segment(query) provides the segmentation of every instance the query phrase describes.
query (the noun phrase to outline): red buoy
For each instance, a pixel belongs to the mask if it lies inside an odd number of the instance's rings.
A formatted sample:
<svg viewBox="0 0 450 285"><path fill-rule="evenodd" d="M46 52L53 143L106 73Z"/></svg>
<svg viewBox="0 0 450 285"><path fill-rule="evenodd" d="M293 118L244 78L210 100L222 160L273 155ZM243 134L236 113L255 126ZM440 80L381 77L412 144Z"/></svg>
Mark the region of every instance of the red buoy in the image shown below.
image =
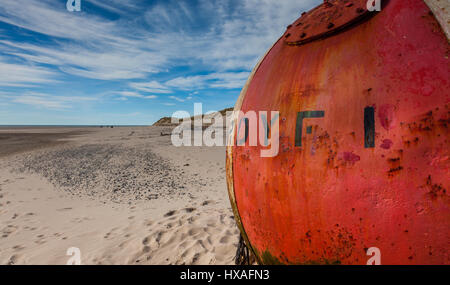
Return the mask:
<svg viewBox="0 0 450 285"><path fill-rule="evenodd" d="M450 78L448 27L448 9L436 9L437 1L409 0L384 0L381 11L369 11L366 0L330 0L303 15L291 25L255 68L242 92L235 109L242 112L279 111L279 153L273 157L261 157L264 146L230 145L227 149L227 180L231 203L241 234L261 264L366 264L374 253L382 264L450 264L449 134ZM229 139L232 143L239 137L240 117Z"/></svg>

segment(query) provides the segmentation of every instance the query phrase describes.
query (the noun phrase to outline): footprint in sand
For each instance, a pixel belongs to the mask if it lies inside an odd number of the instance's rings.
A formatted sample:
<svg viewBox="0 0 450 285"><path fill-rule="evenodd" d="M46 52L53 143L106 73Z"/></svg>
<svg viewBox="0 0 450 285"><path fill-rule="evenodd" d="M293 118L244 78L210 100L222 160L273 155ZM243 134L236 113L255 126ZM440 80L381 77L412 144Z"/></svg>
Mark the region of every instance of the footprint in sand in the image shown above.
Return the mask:
<svg viewBox="0 0 450 285"><path fill-rule="evenodd" d="M170 211L163 216L165 217L170 217L176 214L178 212L175 210L171 211Z"/></svg>
<svg viewBox="0 0 450 285"><path fill-rule="evenodd" d="M17 230L17 227L16 227L12 225L8 225L7 227L2 229L2 238L6 238Z"/></svg>
<svg viewBox="0 0 450 285"><path fill-rule="evenodd" d="M7 264L8 265L13 265L17 264L20 257L19 255L12 255L9 260Z"/></svg>
<svg viewBox="0 0 450 285"><path fill-rule="evenodd" d="M189 220L187 220L189 224L191 224L198 220L199 219L198 216L193 216L189 218L187 219Z"/></svg>
<svg viewBox="0 0 450 285"><path fill-rule="evenodd" d="M219 242L222 244L227 244L229 241L230 237L229 236L225 236L221 238Z"/></svg>
<svg viewBox="0 0 450 285"><path fill-rule="evenodd" d="M73 209L69 207L67 208L58 209L56 210L60 212L67 211L71 210Z"/></svg>
<svg viewBox="0 0 450 285"><path fill-rule="evenodd" d="M193 236L198 234L202 232L202 228L193 228L189 230L188 233L190 236Z"/></svg>
<svg viewBox="0 0 450 285"><path fill-rule="evenodd" d="M200 256L200 254L198 253L196 253L193 258L192 260L192 264L194 264L199 260Z"/></svg>
<svg viewBox="0 0 450 285"><path fill-rule="evenodd" d="M161 244L164 237L166 237L166 232L164 231L158 231L156 234L156 239L155 239L158 244Z"/></svg>
<svg viewBox="0 0 450 285"><path fill-rule="evenodd" d="M170 223L169 223L165 225L166 229L172 229L176 224L176 222L172 222Z"/></svg>
<svg viewBox="0 0 450 285"><path fill-rule="evenodd" d="M208 201L204 201L202 204L202 206L206 206L211 204L215 202L212 200L206 200Z"/></svg>
<svg viewBox="0 0 450 285"><path fill-rule="evenodd" d="M121 245L120 243L118 247L122 249L123 248L127 246L130 242L129 241L125 241L121 243Z"/></svg>
<svg viewBox="0 0 450 285"><path fill-rule="evenodd" d="M17 245L13 247L13 250L16 251L20 251L24 249L25 249L25 247L21 245Z"/></svg>
<svg viewBox="0 0 450 285"><path fill-rule="evenodd" d="M211 219L206 221L208 227L215 227L216 225L216 221Z"/></svg>
<svg viewBox="0 0 450 285"><path fill-rule="evenodd" d="M144 245L148 245L150 241L150 238L152 237L147 237L143 239L142 244Z"/></svg>
<svg viewBox="0 0 450 285"><path fill-rule="evenodd" d="M149 236L145 238L144 238L142 242L142 243L144 246L145 247L149 247L151 251L152 250L157 249L159 246L158 242L153 236Z"/></svg>

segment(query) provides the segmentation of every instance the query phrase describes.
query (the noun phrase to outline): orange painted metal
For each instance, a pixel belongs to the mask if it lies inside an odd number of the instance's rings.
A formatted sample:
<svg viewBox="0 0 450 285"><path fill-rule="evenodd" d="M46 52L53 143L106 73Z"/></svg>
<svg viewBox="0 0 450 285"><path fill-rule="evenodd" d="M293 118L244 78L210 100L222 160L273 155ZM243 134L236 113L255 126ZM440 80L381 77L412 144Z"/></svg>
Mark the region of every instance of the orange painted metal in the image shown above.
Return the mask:
<svg viewBox="0 0 450 285"><path fill-rule="evenodd" d="M324 33L324 25L317 23L308 42L298 42L299 35L306 33L303 25L295 26L304 20L322 22L322 18L311 17L308 13L295 22L265 56L250 78L235 109L244 111L280 111L280 152L275 158L261 158L260 152L263 147L231 146L227 148L227 174L230 197L241 232L262 264L367 264L367 248L377 247L381 250L381 264L450 264L449 140L450 88L449 42L428 6L421 0L389 0L381 12L348 25L343 21L336 21L334 33ZM338 11L351 13L363 1L327 1L342 4ZM329 23L324 4L309 13L325 11L323 15ZM341 19L354 20L352 15L343 15Z"/></svg>
<svg viewBox="0 0 450 285"><path fill-rule="evenodd" d="M343 29L361 20L374 15L376 13L372 13L367 10L367 0L340 1L338 0L330 0L305 14L291 25L287 27L287 30L284 35L285 42L289 44L296 44L298 45L313 41L319 38L327 36Z"/></svg>

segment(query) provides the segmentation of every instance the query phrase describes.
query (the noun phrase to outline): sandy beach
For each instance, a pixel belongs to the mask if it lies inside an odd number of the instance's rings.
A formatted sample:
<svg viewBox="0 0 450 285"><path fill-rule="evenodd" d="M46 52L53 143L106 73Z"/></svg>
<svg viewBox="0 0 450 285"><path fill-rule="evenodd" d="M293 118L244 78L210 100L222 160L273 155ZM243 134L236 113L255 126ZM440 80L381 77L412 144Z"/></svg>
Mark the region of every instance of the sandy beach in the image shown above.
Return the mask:
<svg viewBox="0 0 450 285"><path fill-rule="evenodd" d="M65 128L43 128L0 129L0 264L66 264L70 257L66 253L69 248L74 247L81 249L81 264L233 264L239 235L227 196L225 173L225 147L173 147L169 136L161 136L172 131L167 127Z"/></svg>

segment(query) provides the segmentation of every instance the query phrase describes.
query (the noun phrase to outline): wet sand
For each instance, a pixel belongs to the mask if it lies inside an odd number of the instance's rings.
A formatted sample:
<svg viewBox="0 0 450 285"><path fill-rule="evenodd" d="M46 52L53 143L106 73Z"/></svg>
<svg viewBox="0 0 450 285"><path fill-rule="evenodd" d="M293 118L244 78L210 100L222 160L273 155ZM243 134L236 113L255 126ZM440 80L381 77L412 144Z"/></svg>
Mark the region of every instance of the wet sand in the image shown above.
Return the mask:
<svg viewBox="0 0 450 285"><path fill-rule="evenodd" d="M81 135L89 131L86 128L84 131L78 130L58 128L52 129L43 129L39 128L25 129L0 128L0 157L41 148L55 146L63 143L63 140L72 136Z"/></svg>

